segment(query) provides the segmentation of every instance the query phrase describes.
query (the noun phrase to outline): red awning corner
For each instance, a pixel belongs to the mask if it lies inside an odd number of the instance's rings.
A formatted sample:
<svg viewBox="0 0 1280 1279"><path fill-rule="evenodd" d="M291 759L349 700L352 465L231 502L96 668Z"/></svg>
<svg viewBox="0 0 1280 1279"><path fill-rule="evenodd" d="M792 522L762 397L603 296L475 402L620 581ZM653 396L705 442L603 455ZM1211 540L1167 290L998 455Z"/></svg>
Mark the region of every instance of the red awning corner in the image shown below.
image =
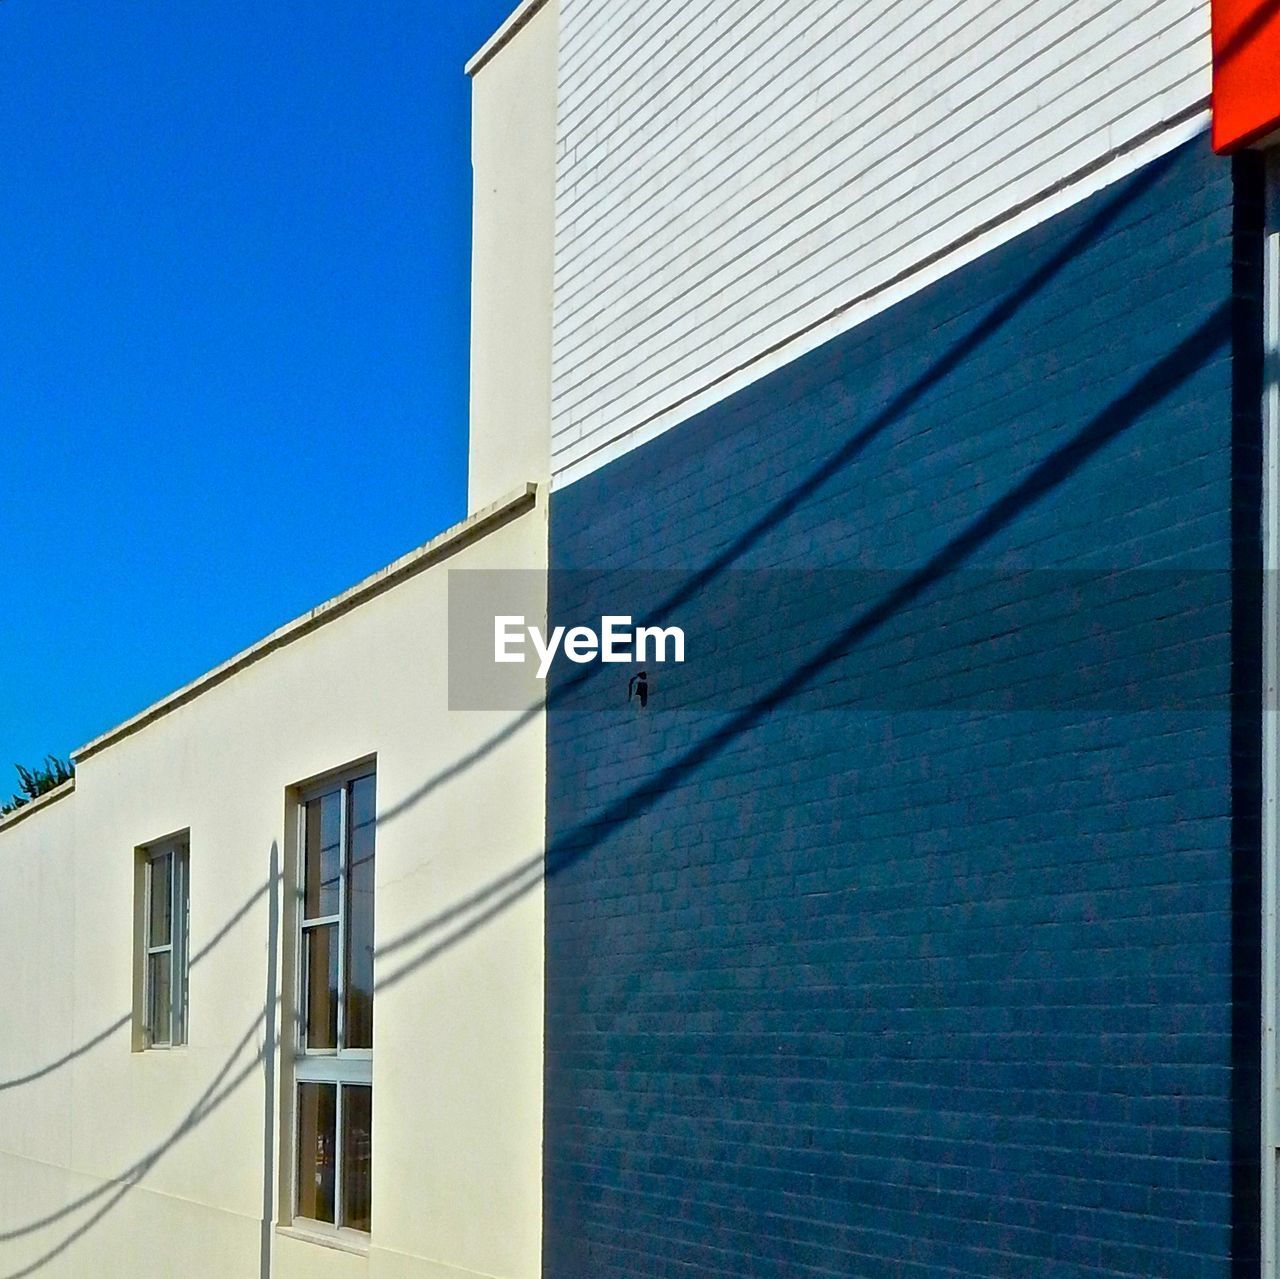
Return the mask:
<svg viewBox="0 0 1280 1279"><path fill-rule="evenodd" d="M1215 151L1226 154L1251 145L1280 130L1280 0L1212 0L1213 94L1212 142Z"/></svg>

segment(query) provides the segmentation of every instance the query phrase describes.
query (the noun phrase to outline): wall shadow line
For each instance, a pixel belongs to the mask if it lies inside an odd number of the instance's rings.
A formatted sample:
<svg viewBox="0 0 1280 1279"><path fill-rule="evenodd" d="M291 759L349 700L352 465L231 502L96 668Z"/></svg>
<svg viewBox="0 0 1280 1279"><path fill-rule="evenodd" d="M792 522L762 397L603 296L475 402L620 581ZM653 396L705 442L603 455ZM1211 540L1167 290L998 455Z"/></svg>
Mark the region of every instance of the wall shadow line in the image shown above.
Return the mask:
<svg viewBox="0 0 1280 1279"><path fill-rule="evenodd" d="M1230 336L1228 305L1216 310L1067 441L1053 449L1022 478L891 591L862 612L805 662L659 771L536 853L482 888L377 948L374 955L381 960L424 942L428 945L375 982L375 991L391 988L507 910L541 883L576 864L771 714L807 688L818 675L882 627L889 619L959 567L1027 509L1063 484L1144 412L1194 375ZM275 952L278 941L278 849L272 845L272 875L191 960L192 966L220 942L264 893L271 892L266 1006L171 1136L118 1176L37 1221L0 1233L3 1243L44 1229L105 1197L93 1214L40 1257L2 1279L23 1279L56 1258L100 1222L163 1156L238 1089L266 1058L268 1073L264 1118L263 1277L270 1272L269 1225L274 1174L274 1058L278 1048ZM860 430L659 607L673 609L716 579L845 467L1024 306L1172 163L1169 156L1148 166L1088 220L1068 242ZM394 820L448 781L479 762L554 701L574 693L591 674L566 681L486 741L379 814L378 824ZM67 1055L29 1075L0 1084L0 1091L39 1078L76 1059L130 1022L130 1013ZM264 1041L251 1059L233 1075L234 1065L260 1025Z"/></svg>
<svg viewBox="0 0 1280 1279"><path fill-rule="evenodd" d="M828 641L815 655L657 773L570 830L542 855L531 857L487 886L380 949L380 956L398 950L479 908L476 914L375 983L375 991L391 988L507 910L542 882L584 859L620 826L648 810L679 783L808 686L816 676L885 624L891 617L957 568L1028 508L1059 487L1142 414L1195 374L1231 337L1231 308L1224 303L1075 435L1049 453L1031 471L951 539L925 563ZM90 1217L36 1259L2 1278L25 1279L55 1259L96 1226L177 1142L185 1137L229 1097L263 1064L270 1043L274 1059L276 1013L280 1002L268 960L268 1008L252 1022L216 1075L171 1135L118 1176L34 1222L0 1232L0 1244L35 1233L106 1197ZM263 1125L268 1154L264 1165L264 1232L271 1212L273 1118L269 1085ZM223 1085L258 1027L264 1027L263 1042L248 1062ZM278 882L277 849L273 844L272 872L265 889ZM269 937L279 926L273 893ZM263 1275L269 1275L270 1254L263 1249Z"/></svg>
<svg viewBox="0 0 1280 1279"><path fill-rule="evenodd" d="M115 1187L131 1188L175 1144L243 1083L262 1060L263 1050L261 1045L249 1060L224 1088L223 1083L231 1073L246 1046L252 1041L261 1024L261 1015L255 1014L253 1021L234 1046L225 1061L171 1134L123 1171L103 1181L99 1186L68 1202L56 1210L19 1226L0 1230L0 1243L7 1243L45 1229L107 1194Z"/></svg>
<svg viewBox="0 0 1280 1279"><path fill-rule="evenodd" d="M270 1279L270 1228L274 1223L272 1191L274 1186L274 1095L275 1055L278 1044L277 1019L280 1003L276 954L279 934L279 885L282 881L277 841L271 843L268 880L240 907L193 958L192 962L212 952L266 890L269 894L267 988L263 1007L232 1047L230 1053L170 1134L122 1171L43 1216L17 1226L0 1229L0 1244L9 1243L47 1229L72 1215L98 1203L91 1215L31 1262L3 1276L3 1279L22 1279L45 1267L96 1226L147 1174L172 1149L244 1085L262 1065L264 1076L264 1129L268 1144L264 1153L264 1227L263 1278ZM259 1046L237 1070L237 1063L258 1032L262 1031Z"/></svg>
<svg viewBox="0 0 1280 1279"><path fill-rule="evenodd" d="M1244 50L1280 12L1280 0L1262 0L1253 11L1215 53L1214 59L1219 69L1240 55Z"/></svg>
<svg viewBox="0 0 1280 1279"><path fill-rule="evenodd" d="M135 1014L132 1009L64 1055L28 1073L0 1081L0 1093L28 1084L55 1072L86 1054L132 1022ZM221 926L205 945L192 954L188 962L188 970L194 967L218 946L263 896L272 891L273 885L280 877L277 871L274 878L255 889L250 896Z"/></svg>
<svg viewBox="0 0 1280 1279"><path fill-rule="evenodd" d="M483 907L479 913L376 982L375 991L391 987L496 917L542 882L587 856L620 825L646 811L685 777L711 760L776 709L805 689L813 679L888 622L894 615L958 568L1025 510L1056 489L1140 416L1191 377L1231 341L1233 310L1230 302L1222 304L1071 438L1049 452L1030 472L946 543L920 567L838 633L795 670L649 779L610 803L603 812L583 820L547 848L543 871L528 874L538 859L529 859L465 900L465 906L454 906L378 948L374 956L381 958L427 937L468 909Z"/></svg>
<svg viewBox="0 0 1280 1279"><path fill-rule="evenodd" d="M1055 279L1089 245L1109 229L1124 211L1168 172L1177 158L1177 149L1154 160L1130 177L1062 246L995 305L971 329L872 416L871 420L811 471L717 555L651 611L658 618L680 607L730 568L850 464L856 461L877 438L914 408L925 396L998 332ZM432 776L378 815L378 825L392 821L447 783L479 763L531 721L596 675L597 668L589 668L565 681L521 712L484 742Z"/></svg>

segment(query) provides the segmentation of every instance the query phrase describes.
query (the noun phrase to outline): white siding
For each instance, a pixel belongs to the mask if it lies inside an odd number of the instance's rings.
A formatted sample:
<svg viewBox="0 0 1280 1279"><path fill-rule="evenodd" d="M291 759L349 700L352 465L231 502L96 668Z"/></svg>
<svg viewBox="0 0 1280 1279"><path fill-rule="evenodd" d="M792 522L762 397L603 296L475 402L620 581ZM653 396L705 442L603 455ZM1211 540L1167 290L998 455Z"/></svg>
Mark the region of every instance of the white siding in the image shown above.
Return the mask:
<svg viewBox="0 0 1280 1279"><path fill-rule="evenodd" d="M1208 0L754 0L562 0L559 74L553 394L553 466L561 483L584 473L725 392L729 375L748 379L799 353L805 341L863 318L862 302L953 245L1113 156L1108 181L1150 154L1152 132L1196 109L1209 92Z"/></svg>

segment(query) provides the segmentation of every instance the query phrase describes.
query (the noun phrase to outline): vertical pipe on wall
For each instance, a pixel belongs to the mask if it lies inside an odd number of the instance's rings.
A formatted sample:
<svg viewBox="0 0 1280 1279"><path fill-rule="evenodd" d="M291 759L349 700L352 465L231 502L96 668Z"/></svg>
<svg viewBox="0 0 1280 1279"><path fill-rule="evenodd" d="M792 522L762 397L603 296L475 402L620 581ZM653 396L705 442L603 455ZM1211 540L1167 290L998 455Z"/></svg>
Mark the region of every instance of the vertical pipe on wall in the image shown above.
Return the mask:
<svg viewBox="0 0 1280 1279"><path fill-rule="evenodd" d="M1264 1279L1277 1279L1277 1152L1280 1147L1280 1116L1277 1112L1277 860L1280 855L1280 825L1277 808L1280 785L1280 725L1278 721L1277 690L1280 685L1280 429L1280 153L1271 152L1267 165L1267 203L1263 261L1263 341L1264 349L1262 422L1263 436L1263 626L1262 647L1264 698L1262 722L1262 843L1263 847L1262 918L1262 1250Z"/></svg>

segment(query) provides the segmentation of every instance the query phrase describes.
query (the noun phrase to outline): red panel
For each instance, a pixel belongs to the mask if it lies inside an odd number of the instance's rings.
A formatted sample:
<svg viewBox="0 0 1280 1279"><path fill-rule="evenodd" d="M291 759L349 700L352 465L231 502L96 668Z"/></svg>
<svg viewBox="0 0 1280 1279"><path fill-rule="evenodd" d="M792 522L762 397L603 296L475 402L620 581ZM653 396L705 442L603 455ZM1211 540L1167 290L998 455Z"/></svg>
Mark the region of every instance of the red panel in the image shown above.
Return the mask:
<svg viewBox="0 0 1280 1279"><path fill-rule="evenodd" d="M1280 128L1280 0L1212 0L1213 82L1213 146L1217 152L1229 152L1245 147Z"/></svg>

